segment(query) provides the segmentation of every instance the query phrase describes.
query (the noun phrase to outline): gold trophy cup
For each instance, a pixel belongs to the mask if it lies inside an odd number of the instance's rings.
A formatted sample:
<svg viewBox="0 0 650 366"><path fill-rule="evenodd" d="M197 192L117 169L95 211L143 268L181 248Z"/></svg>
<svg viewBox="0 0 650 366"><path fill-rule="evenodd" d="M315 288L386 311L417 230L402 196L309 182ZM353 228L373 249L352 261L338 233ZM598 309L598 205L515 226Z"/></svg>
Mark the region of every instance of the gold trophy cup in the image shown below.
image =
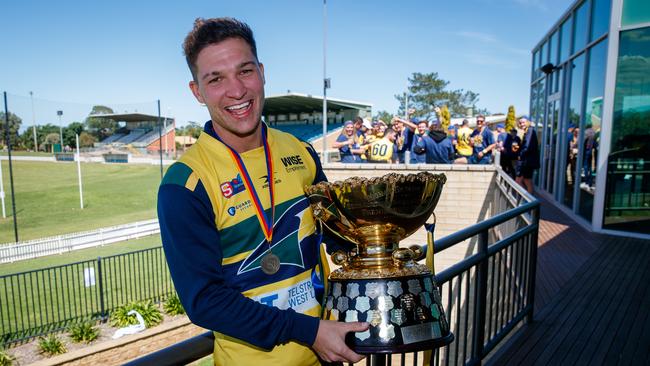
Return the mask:
<svg viewBox="0 0 650 366"><path fill-rule="evenodd" d="M424 254L421 247L399 248L398 243L424 225L436 206L446 179L445 174L420 173L404 175L392 173L378 178L363 178L355 177L339 182L322 182L305 188L315 217L320 221L322 230L356 244L355 248L349 252L338 251L332 254L332 261L341 267L330 274L327 295L325 299L325 318L344 322L365 321L371 325L368 331L347 334L346 342L358 353L390 353L418 351L446 345L453 340L444 312L434 275L428 266L416 263Z"/></svg>

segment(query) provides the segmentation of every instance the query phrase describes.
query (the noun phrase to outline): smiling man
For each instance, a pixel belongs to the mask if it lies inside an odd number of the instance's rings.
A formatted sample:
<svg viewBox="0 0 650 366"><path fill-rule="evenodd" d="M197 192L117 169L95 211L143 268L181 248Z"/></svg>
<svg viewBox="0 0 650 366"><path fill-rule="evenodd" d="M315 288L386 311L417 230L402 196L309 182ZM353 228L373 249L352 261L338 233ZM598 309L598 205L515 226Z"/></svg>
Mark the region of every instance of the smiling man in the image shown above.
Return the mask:
<svg viewBox="0 0 650 366"><path fill-rule="evenodd" d="M264 101L264 66L258 61L255 41L251 30L246 24L231 18L197 19L183 46L193 79L188 85L199 103L205 104L211 117L197 141L166 173L158 193L158 212L164 249L176 290L190 318L195 324L215 331L214 364L225 365L263 363L273 365L315 365L322 360L356 362L362 358L343 343L347 332L367 330L366 323L342 323L320 319L323 282L326 275L326 263L309 204L303 193L303 187L326 179L314 150L307 144L290 135L268 128L261 120Z"/></svg>

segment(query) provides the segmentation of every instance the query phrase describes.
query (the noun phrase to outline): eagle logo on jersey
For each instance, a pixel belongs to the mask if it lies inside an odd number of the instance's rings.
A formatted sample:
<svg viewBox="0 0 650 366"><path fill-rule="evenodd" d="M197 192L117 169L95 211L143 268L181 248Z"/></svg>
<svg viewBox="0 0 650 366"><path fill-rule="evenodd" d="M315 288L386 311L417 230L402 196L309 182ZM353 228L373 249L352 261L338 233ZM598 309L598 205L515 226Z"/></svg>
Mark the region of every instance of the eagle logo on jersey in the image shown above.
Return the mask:
<svg viewBox="0 0 650 366"><path fill-rule="evenodd" d="M318 254L308 253L314 251L317 253L318 248L314 245L310 245L313 241L312 235L315 231L315 223L306 198L302 198L289 207L276 221L274 227L272 252L280 258L281 266L287 265L305 268L304 257L316 258ZM237 272L238 275L260 268L261 260L269 252L269 247L266 241L263 239L241 264Z"/></svg>

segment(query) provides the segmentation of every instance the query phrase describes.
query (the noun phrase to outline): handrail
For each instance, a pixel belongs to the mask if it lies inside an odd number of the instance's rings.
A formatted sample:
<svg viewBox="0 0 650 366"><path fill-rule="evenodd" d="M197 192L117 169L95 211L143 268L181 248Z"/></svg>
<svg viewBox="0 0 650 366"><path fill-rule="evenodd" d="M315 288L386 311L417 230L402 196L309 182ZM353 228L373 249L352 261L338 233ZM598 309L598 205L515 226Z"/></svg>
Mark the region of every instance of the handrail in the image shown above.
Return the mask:
<svg viewBox="0 0 650 366"><path fill-rule="evenodd" d="M484 357L491 351L523 320L532 321L534 302L535 270L540 202L518 185L500 169L497 169L497 179L501 179L511 186L512 192L501 191L504 195L515 191L521 197L509 203L525 201L527 202L435 241L435 252L438 253L470 238L478 236L478 251L439 273L436 278L441 290L444 283L451 292L456 276L468 276L472 268L476 276L473 312L470 358L464 359L461 363L472 365L481 363ZM511 268L502 275L518 276L512 286L521 294L517 301L523 302L518 311L508 317L499 329L490 330L490 326L494 319L493 309L487 310L490 306L494 307L495 292L501 291L500 287L488 286L488 281L494 281L494 274L497 256L514 258L517 250L517 264L510 263ZM129 366L168 365L193 361L212 353L212 343L214 336L212 332L207 332L183 342L129 362ZM530 221L526 219L521 222L525 226L492 243L488 243L489 231L496 226L530 212ZM367 364L384 364L386 360L371 354ZM467 340L467 324L465 324L465 343ZM520 266L518 273L512 266ZM436 363L441 360L436 352ZM505 297L499 301L505 302ZM446 352L451 350L449 345ZM193 356L189 357L190 350ZM448 352L445 357L450 357Z"/></svg>

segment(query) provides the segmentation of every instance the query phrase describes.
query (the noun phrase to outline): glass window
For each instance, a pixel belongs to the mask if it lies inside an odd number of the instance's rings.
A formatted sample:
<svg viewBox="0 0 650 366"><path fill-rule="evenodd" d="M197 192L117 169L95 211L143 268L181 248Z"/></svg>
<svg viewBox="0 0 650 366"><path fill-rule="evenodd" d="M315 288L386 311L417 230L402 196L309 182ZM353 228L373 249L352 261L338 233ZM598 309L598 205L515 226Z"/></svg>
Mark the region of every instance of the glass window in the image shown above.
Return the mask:
<svg viewBox="0 0 650 366"><path fill-rule="evenodd" d="M579 146L578 135L579 137L579 128L581 117L581 108L583 97L583 84L585 64L585 53L571 61L572 70L571 71L571 78L568 117L568 125L565 133L567 134L567 142L566 169L564 193L564 204L571 208L573 207L573 191L577 180L576 176L577 168L577 158Z"/></svg>
<svg viewBox="0 0 650 366"><path fill-rule="evenodd" d="M610 16L611 0L593 0L592 19L592 25L590 41L594 40L608 32L609 26Z"/></svg>
<svg viewBox="0 0 650 366"><path fill-rule="evenodd" d="M597 164L597 158L600 138L602 113L607 53L607 40L603 40L589 50L590 57L588 65L588 75L585 99L585 117L583 120L583 137L582 142L579 147L582 151L582 160L580 169L580 187L578 201L578 214L591 222L592 216L593 204L595 189L595 179Z"/></svg>
<svg viewBox="0 0 650 366"><path fill-rule="evenodd" d="M541 54L540 67L548 63L548 55L549 41L547 40L543 45L541 49Z"/></svg>
<svg viewBox="0 0 650 366"><path fill-rule="evenodd" d="M650 122L650 62L650 27L622 32L620 34L618 62L615 91L611 151L608 157L608 165L603 228L621 230L650 234Z"/></svg>
<svg viewBox="0 0 650 366"><path fill-rule="evenodd" d="M574 34L573 42L572 53L575 53L581 50L585 47L587 40L587 34L588 26L587 20L589 5L589 1L584 1L577 9L575 13Z"/></svg>
<svg viewBox="0 0 650 366"><path fill-rule="evenodd" d="M561 25L561 33L560 38L561 36L560 51L560 62L563 62L567 60L570 54L571 31L572 29L572 18L570 17Z"/></svg>
<svg viewBox="0 0 650 366"><path fill-rule="evenodd" d="M550 39L550 58L549 62L553 63L553 65L557 66L559 62L558 57L559 35L559 30L556 30L553 34Z"/></svg>
<svg viewBox="0 0 650 366"><path fill-rule="evenodd" d="M533 77L531 78L534 80L538 78L540 73L539 66L540 68L539 61L539 54L540 52L538 48L533 54L532 73Z"/></svg>
<svg viewBox="0 0 650 366"><path fill-rule="evenodd" d="M637 24L646 22L650 22L650 1L646 0L624 0L623 7L622 19L621 20L622 26Z"/></svg>

